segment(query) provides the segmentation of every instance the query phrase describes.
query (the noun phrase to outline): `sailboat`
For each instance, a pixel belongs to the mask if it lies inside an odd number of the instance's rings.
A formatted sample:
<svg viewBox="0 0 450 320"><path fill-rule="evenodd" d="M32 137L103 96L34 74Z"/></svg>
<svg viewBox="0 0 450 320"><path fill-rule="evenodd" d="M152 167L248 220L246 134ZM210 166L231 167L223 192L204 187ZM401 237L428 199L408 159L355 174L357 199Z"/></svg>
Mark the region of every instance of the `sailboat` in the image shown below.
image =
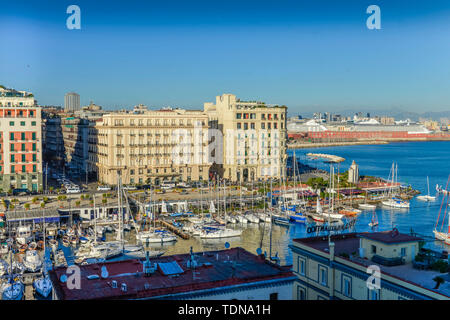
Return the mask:
<svg viewBox="0 0 450 320"><path fill-rule="evenodd" d="M282 204L280 203L277 214L272 213L272 219L275 223L288 226L289 224L290 219L287 215L286 210L286 194L285 196L286 188L284 183L283 185L283 181L285 182L286 180L285 175L285 171L283 171L283 178L281 182L280 180L280 197L282 197Z"/></svg>
<svg viewBox="0 0 450 320"><path fill-rule="evenodd" d="M442 200L438 216L435 227L433 232L436 239L439 240L444 241L445 244L450 245L450 212L448 212L448 207L450 197L450 193L446 193ZM442 230L438 231L437 226L438 225L441 213L444 206L444 202L446 203L444 213L444 217L442 222L441 229ZM447 233L443 232L442 231L445 218L447 214L449 214L449 218L448 222ZM448 185L450 180L450 175L447 182L447 185L446 190L448 189ZM446 197L446 202L445 200Z"/></svg>
<svg viewBox="0 0 450 320"><path fill-rule="evenodd" d="M436 199L436 197L434 196L430 196L429 185L429 178L427 175L427 188L428 192L427 195L421 195L416 197L417 200L424 201L435 201Z"/></svg>
<svg viewBox="0 0 450 320"><path fill-rule="evenodd" d="M378 226L379 223L378 222L377 216L375 210L374 210L372 214L372 218L370 223L368 224L371 228L372 227Z"/></svg>
<svg viewBox="0 0 450 320"><path fill-rule="evenodd" d="M242 230L238 230L227 228L226 229L225 224L219 224L219 226L204 226L200 232L200 238L203 239L216 239L234 237L238 237L242 234ZM216 220L219 222L223 220L226 220L226 203L225 192L224 195L224 219L222 219L216 216ZM225 183L224 185L224 193L225 191ZM219 194L220 196L220 191Z"/></svg>
<svg viewBox="0 0 450 320"><path fill-rule="evenodd" d="M46 252L47 254L46 247L46 234L45 223L45 219L44 217L43 224L43 237L44 245L43 249L44 253L43 264L42 277L37 279L33 282L33 286L35 289L37 294L44 298L48 298L48 297L52 291L53 288L51 280L49 279L47 267L46 262Z"/></svg>
<svg viewBox="0 0 450 320"><path fill-rule="evenodd" d="M382 201L382 204L389 207L396 208L409 208L410 206L409 202L403 200L397 197L395 193L393 193L392 188L390 188L388 194L388 199ZM394 163L393 162L391 170L392 174L392 186L393 186L397 183L396 181L398 169L398 166Z"/></svg>
<svg viewBox="0 0 450 320"><path fill-rule="evenodd" d="M290 220L290 222L303 224L306 223L306 218L301 212L297 212L297 206L299 203L298 199L297 184L297 172L296 168L297 162L295 153L294 151L293 157L293 161L294 181L294 192L295 198L294 213L289 216ZM304 199L304 196L302 191L302 205L306 203ZM300 184L301 186L301 182L300 180Z"/></svg>
<svg viewBox="0 0 450 320"><path fill-rule="evenodd" d="M24 287L23 283L21 281L18 277L14 277L13 272L13 268L12 253L11 251L9 252L10 258L10 266L9 277L8 282L4 283L1 287L0 290L2 297L3 300L21 300L23 299Z"/></svg>

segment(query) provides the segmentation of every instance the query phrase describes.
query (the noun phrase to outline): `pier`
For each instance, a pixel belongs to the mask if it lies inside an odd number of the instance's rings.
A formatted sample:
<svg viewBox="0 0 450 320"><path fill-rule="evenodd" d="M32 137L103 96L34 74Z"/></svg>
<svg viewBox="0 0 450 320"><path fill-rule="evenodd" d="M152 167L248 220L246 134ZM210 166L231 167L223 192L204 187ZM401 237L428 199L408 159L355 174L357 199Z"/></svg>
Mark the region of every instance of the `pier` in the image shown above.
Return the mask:
<svg viewBox="0 0 450 320"><path fill-rule="evenodd" d="M180 229L174 226L163 220L156 220L155 223L166 228L180 237L185 240L189 239L190 237L190 235L181 231Z"/></svg>
<svg viewBox="0 0 450 320"><path fill-rule="evenodd" d="M335 155L326 154L316 153L308 153L307 155L308 157L317 158L322 158L334 163L337 163L345 161L345 158L340 157Z"/></svg>

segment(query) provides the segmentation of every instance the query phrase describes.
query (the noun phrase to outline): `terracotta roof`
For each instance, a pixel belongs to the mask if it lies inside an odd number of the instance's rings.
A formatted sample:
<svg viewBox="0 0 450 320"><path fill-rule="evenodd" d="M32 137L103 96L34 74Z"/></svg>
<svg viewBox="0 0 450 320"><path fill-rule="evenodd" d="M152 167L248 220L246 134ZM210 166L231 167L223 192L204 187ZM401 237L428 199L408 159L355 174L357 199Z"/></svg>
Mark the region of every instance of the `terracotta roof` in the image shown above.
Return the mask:
<svg viewBox="0 0 450 320"><path fill-rule="evenodd" d="M143 274L143 260L136 259L102 263L80 266L81 274L81 289L68 289L66 284L60 281L61 276L66 273L66 268L58 268L49 272L50 276L59 299L67 300L154 298L172 294L194 292L199 290L219 288L226 286L243 284L275 279L281 280L294 277L289 266L282 267L272 263L259 256L254 255L241 248L233 248L233 249L195 253L196 259L199 265L194 269L188 268L187 262L190 258L189 253L150 259L151 263L168 262L176 261L183 270L182 274L165 276L160 268L156 269L155 273L148 277ZM93 275L101 275L101 269L104 265L110 275L105 279L101 278L89 280L86 276ZM128 287L126 292L121 291L122 282ZM112 280L117 280L117 288L112 288Z"/></svg>

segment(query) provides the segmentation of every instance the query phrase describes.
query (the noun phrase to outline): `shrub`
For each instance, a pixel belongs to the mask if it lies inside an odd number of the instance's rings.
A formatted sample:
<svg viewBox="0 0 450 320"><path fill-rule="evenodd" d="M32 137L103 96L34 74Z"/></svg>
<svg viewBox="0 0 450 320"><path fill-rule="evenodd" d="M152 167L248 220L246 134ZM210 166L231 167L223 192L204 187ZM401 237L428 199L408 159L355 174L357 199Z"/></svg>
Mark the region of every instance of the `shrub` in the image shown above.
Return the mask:
<svg viewBox="0 0 450 320"><path fill-rule="evenodd" d="M44 208L45 206L45 202L41 202L40 206L42 207L40 208Z"/></svg>
<svg viewBox="0 0 450 320"><path fill-rule="evenodd" d="M24 206L26 210L27 208L27 211L30 207L30 203L26 203Z"/></svg>
<svg viewBox="0 0 450 320"><path fill-rule="evenodd" d="M433 270L438 271L442 273L444 273L448 271L448 262L442 260L438 260L434 262L431 267L432 269Z"/></svg>
<svg viewBox="0 0 450 320"><path fill-rule="evenodd" d="M38 202L39 198L38 200L38 197L33 197L32 200L33 205L34 204Z"/></svg>

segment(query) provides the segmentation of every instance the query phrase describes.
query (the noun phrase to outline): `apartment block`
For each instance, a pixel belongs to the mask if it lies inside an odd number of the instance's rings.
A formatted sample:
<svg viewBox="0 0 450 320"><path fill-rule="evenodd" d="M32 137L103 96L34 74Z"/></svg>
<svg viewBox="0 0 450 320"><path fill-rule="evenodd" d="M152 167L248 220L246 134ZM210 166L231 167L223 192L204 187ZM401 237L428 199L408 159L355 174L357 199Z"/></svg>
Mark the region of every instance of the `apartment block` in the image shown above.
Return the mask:
<svg viewBox="0 0 450 320"><path fill-rule="evenodd" d="M0 86L0 186L5 192L11 189L22 188L37 191L42 188L42 150L41 146L42 140L41 108L37 106L33 94L27 92L10 89Z"/></svg>
<svg viewBox="0 0 450 320"><path fill-rule="evenodd" d="M133 111L112 112L103 116L102 121L98 121L91 132L90 141L97 143L91 147L90 162L95 161L98 179L103 184L116 185L119 171L124 184L158 184L164 181L190 181L209 180L209 164L207 158L208 116L201 111L165 108L161 110L149 110L144 106L139 106Z"/></svg>
<svg viewBox="0 0 450 320"><path fill-rule="evenodd" d="M286 165L286 124L287 106L270 106L258 101L242 101L232 94L224 94L216 97L216 103L204 103L204 110L209 120L209 125L212 130L212 149L217 166L214 168L220 176L231 181L252 181L271 178L282 178ZM214 130L221 133L222 139L214 134Z"/></svg>
<svg viewBox="0 0 450 320"><path fill-rule="evenodd" d="M424 268L425 264L415 260L417 255L421 255L421 243L423 239L407 234L401 233L396 229L388 231L378 232L348 233L330 236L316 236L307 238L295 239L290 247L293 253L293 271L297 278L293 287L293 300L448 300L450 296L450 290L447 273L442 273ZM440 276L444 281L437 289L435 279ZM437 258L446 258L437 254Z"/></svg>

